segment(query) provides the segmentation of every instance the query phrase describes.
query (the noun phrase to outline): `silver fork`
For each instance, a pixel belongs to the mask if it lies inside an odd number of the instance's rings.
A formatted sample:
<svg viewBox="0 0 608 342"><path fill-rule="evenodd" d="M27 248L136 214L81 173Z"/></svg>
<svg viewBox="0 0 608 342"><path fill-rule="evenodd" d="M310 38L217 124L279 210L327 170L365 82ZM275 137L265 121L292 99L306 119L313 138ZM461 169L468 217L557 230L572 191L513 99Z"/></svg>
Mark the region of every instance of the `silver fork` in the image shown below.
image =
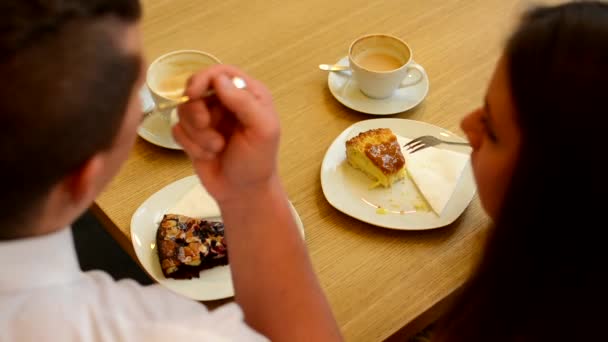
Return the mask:
<svg viewBox="0 0 608 342"><path fill-rule="evenodd" d="M422 136L412 140L403 146L410 154L419 151L428 147L435 146L441 144L460 145L467 146L471 145L467 142L446 141L433 136L428 135L426 136Z"/></svg>

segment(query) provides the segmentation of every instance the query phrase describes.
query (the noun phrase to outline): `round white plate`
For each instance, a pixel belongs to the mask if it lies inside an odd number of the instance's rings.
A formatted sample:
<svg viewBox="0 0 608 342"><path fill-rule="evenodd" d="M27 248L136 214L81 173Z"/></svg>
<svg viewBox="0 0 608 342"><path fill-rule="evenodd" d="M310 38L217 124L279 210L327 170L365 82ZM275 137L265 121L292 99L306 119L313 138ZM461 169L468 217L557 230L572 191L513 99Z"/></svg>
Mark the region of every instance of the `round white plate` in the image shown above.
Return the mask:
<svg viewBox="0 0 608 342"><path fill-rule="evenodd" d="M429 90L429 81L428 76L425 72L421 81L411 86L397 89L393 95L386 99L372 99L363 94L359 89L355 81L352 79L350 71L342 71L338 72L329 72L328 79L328 84L330 91L335 98L345 106L354 110L369 114L380 115L390 115L406 111L416 106L422 102L427 95ZM346 55L335 64L348 66L350 64ZM413 60L412 63L416 64Z"/></svg>
<svg viewBox="0 0 608 342"><path fill-rule="evenodd" d="M179 280L165 278L160 267L156 244L156 234L158 226L163 216L172 207L189 191L200 182L196 176L188 176L166 186L147 199L134 213L131 220L131 240L138 259L148 274L160 284L175 292L190 298L201 301L208 300L215 300L234 296L234 292L229 265L215 267L201 272L199 278L193 278L189 280ZM292 212L297 225L304 237L303 223L292 204Z"/></svg>
<svg viewBox="0 0 608 342"><path fill-rule="evenodd" d="M372 119L358 122L348 128L339 135L328 148L321 167L321 182L324 195L331 205L342 212L362 221L381 227L402 230L421 230L432 229L448 225L457 219L470 203L476 192L476 188L470 163L466 164L456 189L440 217L428 209L424 210L424 201L409 178L395 183L389 189L381 187L370 189L371 180L360 171L353 168L346 162L345 141L363 131L376 128L390 128L396 135L411 139L425 135L432 135L456 141L465 141L453 133L439 127L419 121L403 119ZM462 153L470 153L470 148L465 146L442 145L439 147ZM378 210L379 206L389 210Z"/></svg>

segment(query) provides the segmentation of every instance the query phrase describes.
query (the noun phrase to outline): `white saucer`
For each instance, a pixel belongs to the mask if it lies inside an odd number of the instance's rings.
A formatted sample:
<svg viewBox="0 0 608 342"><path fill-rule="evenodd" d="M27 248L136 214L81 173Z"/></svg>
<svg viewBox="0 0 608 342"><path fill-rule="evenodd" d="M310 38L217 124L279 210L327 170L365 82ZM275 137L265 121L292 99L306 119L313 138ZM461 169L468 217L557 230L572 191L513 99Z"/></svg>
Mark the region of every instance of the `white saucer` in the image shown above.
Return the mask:
<svg viewBox="0 0 608 342"><path fill-rule="evenodd" d="M406 111L416 106L422 102L427 95L429 90L429 81L428 76L425 72L421 81L414 85L396 90L392 97L385 99L372 99L363 94L359 89L356 83L351 77L350 71L342 71L340 72L329 72L328 79L328 85L331 93L337 100L347 107L360 112L377 115L390 115ZM335 64L348 66L350 64L346 55ZM412 59L412 63L416 64Z"/></svg>
<svg viewBox="0 0 608 342"><path fill-rule="evenodd" d="M171 149L181 150L183 148L177 144L173 138L171 131L171 124L165 120L159 115L152 115L145 118L138 129L138 135L145 140L155 145ZM155 106L152 96L148 88L144 86L140 90L139 94L143 112L147 113L153 110ZM172 117L176 117L176 113L171 113Z"/></svg>
<svg viewBox="0 0 608 342"><path fill-rule="evenodd" d="M151 143L165 148L179 150L183 149L173 138L171 130L171 123L167 121L159 115L151 115L144 120L138 129L138 135L145 140Z"/></svg>

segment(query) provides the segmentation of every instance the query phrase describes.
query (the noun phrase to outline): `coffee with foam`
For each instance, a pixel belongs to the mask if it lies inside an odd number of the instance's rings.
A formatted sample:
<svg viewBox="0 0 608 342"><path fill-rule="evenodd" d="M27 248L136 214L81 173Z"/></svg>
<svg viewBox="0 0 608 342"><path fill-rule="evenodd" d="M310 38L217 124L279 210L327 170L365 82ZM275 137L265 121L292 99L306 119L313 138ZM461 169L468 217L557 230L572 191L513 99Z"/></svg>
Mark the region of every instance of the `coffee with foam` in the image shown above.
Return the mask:
<svg viewBox="0 0 608 342"><path fill-rule="evenodd" d="M404 65L404 63L401 58L399 58L390 53L380 50L370 50L362 53L356 56L356 62L361 66L369 70L380 72L396 70L397 69Z"/></svg>
<svg viewBox="0 0 608 342"><path fill-rule="evenodd" d="M156 104L174 101L182 96L188 80L192 75L212 65L221 63L215 56L201 51L191 50L178 50L161 56L151 63L147 72L147 85ZM168 118L170 110L165 113Z"/></svg>
<svg viewBox="0 0 608 342"><path fill-rule="evenodd" d="M156 90L159 94L165 97L178 100L182 95L189 77L193 75L197 71L193 70L185 70L174 74L165 75L168 77L161 77L158 82Z"/></svg>

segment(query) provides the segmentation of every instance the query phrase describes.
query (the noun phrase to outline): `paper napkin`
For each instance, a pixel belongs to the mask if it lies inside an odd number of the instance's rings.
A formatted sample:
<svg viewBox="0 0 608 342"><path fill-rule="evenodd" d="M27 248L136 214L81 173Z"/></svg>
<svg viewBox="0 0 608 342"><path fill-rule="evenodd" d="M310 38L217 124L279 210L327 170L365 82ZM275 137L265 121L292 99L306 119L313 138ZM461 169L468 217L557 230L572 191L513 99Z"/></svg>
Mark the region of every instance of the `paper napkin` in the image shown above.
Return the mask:
<svg viewBox="0 0 608 342"><path fill-rule="evenodd" d="M221 213L216 201L205 191L200 183L196 183L198 184L188 191L167 213L184 215L197 218L204 218L219 217Z"/></svg>
<svg viewBox="0 0 608 342"><path fill-rule="evenodd" d="M405 159L405 166L409 176L432 209L437 215L441 216L449 200L452 196L459 182L464 169L469 160L470 155L436 147L429 147L411 154L404 149L403 152ZM411 140L406 138L399 137L399 141L402 146Z"/></svg>

